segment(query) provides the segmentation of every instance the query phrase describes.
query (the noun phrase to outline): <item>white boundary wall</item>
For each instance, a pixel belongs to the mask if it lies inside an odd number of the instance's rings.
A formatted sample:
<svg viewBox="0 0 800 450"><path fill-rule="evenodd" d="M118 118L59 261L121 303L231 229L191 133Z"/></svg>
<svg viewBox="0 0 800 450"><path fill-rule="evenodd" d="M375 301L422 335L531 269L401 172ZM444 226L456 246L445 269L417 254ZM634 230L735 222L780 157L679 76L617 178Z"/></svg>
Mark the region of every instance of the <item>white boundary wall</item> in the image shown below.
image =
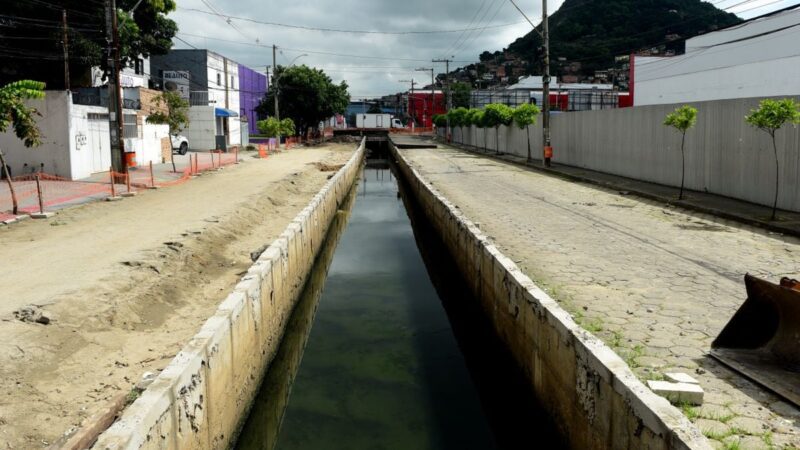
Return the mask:
<svg viewBox="0 0 800 450"><path fill-rule="evenodd" d="M676 187L680 185L681 171L680 134L662 124L665 116L679 105L656 105L610 110L553 114L551 139L554 150L554 162ZM745 124L744 117L759 104L760 98L689 103L699 109L697 127L688 131L686 139L686 187L691 190L704 191L772 207L774 193L775 165L770 136ZM776 133L780 164L780 181L779 208L800 212L800 128L787 125ZM520 156L527 155L526 131L513 126L499 128L499 151ZM452 133L454 142L483 148L485 132L489 150L495 150L495 129L464 128L464 134L455 126ZM530 128L531 147L534 159L541 159L542 137L541 119Z"/></svg>
<svg viewBox="0 0 800 450"><path fill-rule="evenodd" d="M21 140L16 137L12 130L0 134L0 146L12 171L12 176L27 174L41 170L47 173L73 180L87 177L94 173L108 170L111 164L110 141L107 108L95 106L73 105L71 95L65 91L47 91L44 99L31 101L27 104L35 107L41 115L36 120L40 129L42 143L39 147L26 148ZM89 113L102 115L103 119L89 119Z"/></svg>

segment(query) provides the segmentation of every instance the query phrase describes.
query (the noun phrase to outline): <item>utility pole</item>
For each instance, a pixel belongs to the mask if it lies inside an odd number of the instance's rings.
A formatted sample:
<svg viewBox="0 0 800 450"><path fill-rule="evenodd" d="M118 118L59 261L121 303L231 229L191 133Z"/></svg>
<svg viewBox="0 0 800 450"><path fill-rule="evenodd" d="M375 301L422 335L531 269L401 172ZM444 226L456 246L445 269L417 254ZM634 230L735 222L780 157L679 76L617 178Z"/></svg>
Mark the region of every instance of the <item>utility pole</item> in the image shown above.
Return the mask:
<svg viewBox="0 0 800 450"><path fill-rule="evenodd" d="M64 58L64 76L65 90L70 91L69 56L68 30L67 29L67 14L66 9L62 9L62 26L63 30L62 39L62 43Z"/></svg>
<svg viewBox="0 0 800 450"><path fill-rule="evenodd" d="M414 90L415 84L417 84L413 78L409 80L400 80L400 82L410 82L411 86L410 94L408 98L408 109L410 117L411 115L412 131L413 131L415 124L415 111L412 105L414 94Z"/></svg>
<svg viewBox="0 0 800 450"><path fill-rule="evenodd" d="M277 121L280 122L279 105L279 92L278 79L276 59L277 46L273 44L273 74L274 96L274 115ZM280 148L280 131L278 131L277 140L277 148Z"/></svg>
<svg viewBox="0 0 800 450"><path fill-rule="evenodd" d="M542 26L542 30L544 57L543 92L543 166L550 167L550 160L552 156L552 151L550 133L550 101L549 97L550 89L550 62L549 39L549 30L547 8L547 0L543 0L542 15L543 13Z"/></svg>
<svg viewBox="0 0 800 450"><path fill-rule="evenodd" d="M450 88L449 73L449 64L452 60L444 58L446 59L436 59L431 61L434 63L439 63L444 62L446 65L445 82L446 108L448 114L452 108L452 97ZM451 126L450 121L449 114L445 117L447 117L447 136L449 137L451 132L450 130Z"/></svg>
<svg viewBox="0 0 800 450"><path fill-rule="evenodd" d="M120 63L119 38L117 24L117 17L116 0L105 0L106 10L106 29L107 41L110 46L108 50L108 76L109 98L108 102L109 118L109 129L111 149L111 159L114 170L120 172L127 172L127 168L124 162L124 143L122 139L123 123L123 112L122 89L120 83Z"/></svg>

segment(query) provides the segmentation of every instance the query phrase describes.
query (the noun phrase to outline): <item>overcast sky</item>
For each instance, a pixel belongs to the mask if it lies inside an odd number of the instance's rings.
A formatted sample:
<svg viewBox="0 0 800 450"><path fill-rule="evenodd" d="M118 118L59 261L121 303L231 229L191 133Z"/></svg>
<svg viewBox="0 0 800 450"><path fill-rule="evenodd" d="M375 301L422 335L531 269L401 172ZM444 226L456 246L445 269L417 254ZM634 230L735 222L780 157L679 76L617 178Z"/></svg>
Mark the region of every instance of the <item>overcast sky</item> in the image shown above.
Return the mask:
<svg viewBox="0 0 800 450"><path fill-rule="evenodd" d="M336 81L347 80L352 98L375 97L405 90L409 85L399 81L414 78L423 83L430 83L430 73L414 72L415 68L432 67L431 59L449 57L457 61L450 68L475 61L482 50L500 50L532 28L508 0L194 0L177 0L178 10L169 16L178 23L179 31L175 48L189 48L181 39L194 46L215 51L252 68L263 71L272 63L272 43L280 48L277 58L279 65L287 65L301 55L297 63L322 68ZM746 18L791 5L795 0L751 0L729 10ZM297 29L256 22L267 22L328 29L393 32L411 32L448 31L470 28L475 30L460 32L404 34L363 34ZM541 16L541 0L515 0L532 21L538 23ZM712 0L721 8L739 4L742 0ZM212 9L223 15L247 18L253 21L231 18L228 24L224 18L211 13ZM548 4L552 14L564 0L550 0ZM444 72L444 64L436 64L437 73Z"/></svg>

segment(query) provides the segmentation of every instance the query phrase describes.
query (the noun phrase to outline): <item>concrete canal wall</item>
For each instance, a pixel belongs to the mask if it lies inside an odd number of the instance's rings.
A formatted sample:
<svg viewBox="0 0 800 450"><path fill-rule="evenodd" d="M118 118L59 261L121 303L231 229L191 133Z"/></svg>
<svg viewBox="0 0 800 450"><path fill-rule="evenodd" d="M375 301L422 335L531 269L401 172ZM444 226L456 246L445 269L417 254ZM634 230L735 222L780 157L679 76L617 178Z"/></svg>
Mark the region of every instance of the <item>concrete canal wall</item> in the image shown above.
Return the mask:
<svg viewBox="0 0 800 450"><path fill-rule="evenodd" d="M620 357L598 339L578 326L569 314L519 270L517 266L497 249L480 230L406 162L402 153L415 151L391 149L408 185L430 221L450 251L474 294L479 300L498 334L525 373L542 405L553 418L571 449L711 449L710 444L694 425L666 400L654 394L640 382Z"/></svg>
<svg viewBox="0 0 800 450"><path fill-rule="evenodd" d="M262 378L278 349L287 323L336 212L350 190L359 171L365 154L363 142L345 166L338 171L278 238L266 249L231 293L220 305L215 315L208 319L201 329L136 401L126 409L121 418L98 439L93 449L222 449L230 446L256 394Z"/></svg>

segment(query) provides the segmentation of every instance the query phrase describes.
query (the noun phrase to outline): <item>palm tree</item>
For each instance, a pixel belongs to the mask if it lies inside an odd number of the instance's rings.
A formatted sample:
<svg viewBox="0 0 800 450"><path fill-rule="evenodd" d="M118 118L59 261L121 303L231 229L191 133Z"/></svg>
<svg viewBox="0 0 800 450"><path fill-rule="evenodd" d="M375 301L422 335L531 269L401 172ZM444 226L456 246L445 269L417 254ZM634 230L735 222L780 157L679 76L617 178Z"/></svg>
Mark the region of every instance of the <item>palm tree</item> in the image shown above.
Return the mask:
<svg viewBox="0 0 800 450"><path fill-rule="evenodd" d="M26 147L36 146L40 144L40 133L34 117L39 114L36 109L25 105L25 100L44 98L44 83L30 80L20 80L6 85L0 88L0 133L4 132L11 126L17 137L22 140ZM0 150L0 165L7 182L12 198L13 206L13 214L18 214L18 203L9 171L1 148Z"/></svg>

